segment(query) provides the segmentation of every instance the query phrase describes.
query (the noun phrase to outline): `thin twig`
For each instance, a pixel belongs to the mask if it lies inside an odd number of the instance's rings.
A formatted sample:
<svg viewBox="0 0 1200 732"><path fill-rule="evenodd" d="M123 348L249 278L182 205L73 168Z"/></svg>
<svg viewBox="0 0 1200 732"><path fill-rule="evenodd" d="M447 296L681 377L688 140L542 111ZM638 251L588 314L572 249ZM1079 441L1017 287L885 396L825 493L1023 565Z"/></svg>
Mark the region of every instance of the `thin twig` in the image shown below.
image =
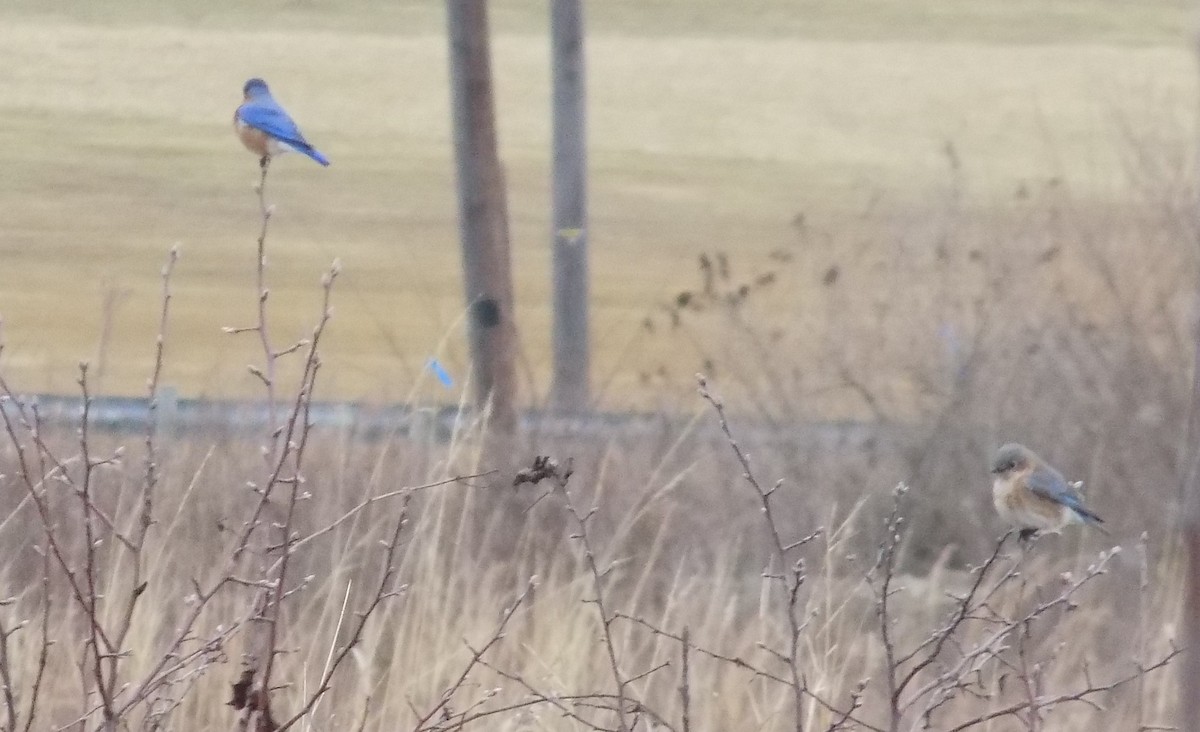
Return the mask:
<svg viewBox="0 0 1200 732"><path fill-rule="evenodd" d="M697 375L698 390L701 397L711 405L717 416L720 428L742 469L744 482L752 489L762 508L763 525L771 539L776 558L783 569L780 573L771 572L765 576L782 584L787 601L785 614L789 630L788 651L777 655L787 664L791 677L790 686L793 696L794 732L804 732L804 699L809 694L800 659L800 641L807 624L800 606L800 590L806 578L803 557L792 558L796 551L822 535L820 529L794 542L785 542L775 518L772 497L783 481L768 489L763 487L755 475L748 456L742 449L729 426L723 403L710 391L705 376Z"/></svg>
<svg viewBox="0 0 1200 732"><path fill-rule="evenodd" d="M485 643L477 649L467 646L471 653L471 657L460 672L453 683L442 692L441 699L426 712L420 715L412 728L413 732L420 732L438 727L427 727L430 721L448 705L455 695L464 685L477 665L487 665L483 656L504 637L507 626L518 610L530 595L537 584L531 579L527 584L524 590L503 613L500 621Z"/></svg>

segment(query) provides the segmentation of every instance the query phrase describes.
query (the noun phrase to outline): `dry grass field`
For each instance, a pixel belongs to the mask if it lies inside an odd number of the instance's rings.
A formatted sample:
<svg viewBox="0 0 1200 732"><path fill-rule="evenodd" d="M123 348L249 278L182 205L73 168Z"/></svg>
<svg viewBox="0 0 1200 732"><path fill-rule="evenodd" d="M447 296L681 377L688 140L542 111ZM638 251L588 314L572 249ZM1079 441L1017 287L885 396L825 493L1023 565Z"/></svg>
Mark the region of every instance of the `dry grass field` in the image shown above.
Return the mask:
<svg viewBox="0 0 1200 732"><path fill-rule="evenodd" d="M1137 541L1118 509L1135 505L1107 495L1099 502L1122 537L1120 554L1098 533L1046 537L1024 551L1011 542L981 571L999 534L991 517L961 509L923 480L904 499L897 543L887 542L888 482L904 463L881 454L872 471L827 454L804 453L801 471L786 468L802 447L745 438L761 481L787 476L768 515L737 473L729 446L705 431L632 435L605 443L543 438L518 448L573 456L575 471L564 488L551 481L514 488L508 463L480 462L481 435L466 428L447 446L355 441L316 432L304 449L305 500L290 503L288 482L274 484L276 522L289 504L296 508L282 613L264 613L277 627L271 715L278 724L296 717L294 729L434 732L652 730L864 732L899 729L1031 730L1155 729L1171 722L1176 694L1161 660L1171 657L1181 558L1159 522L1148 545ZM125 439L127 460L84 471L74 436L46 431L41 446L18 424L15 439L31 462L67 466L24 484L13 444L4 445L5 489L0 495L0 582L7 590L0 611L0 676L14 694L0 709L6 729L102 730L106 700L122 730L242 730L234 684L257 649L264 579L276 577L279 554L237 553L258 499L245 484L268 485L256 442L199 434L156 443L159 478L147 493L142 448ZM930 544L921 516L932 499L956 516L955 541L937 547L934 562L914 561ZM820 536L774 560L766 516L789 543L817 529ZM95 459L110 456L117 439L93 435L88 445ZM95 671L90 643L121 648ZM156 521L144 536L137 528L147 494ZM892 715L888 685L910 673ZM789 674L794 667L804 690L798 706ZM500 475L454 479L499 464ZM386 556L400 518L399 554ZM784 570L803 558L800 584ZM74 573L69 581L47 539ZM35 504L55 522L45 532ZM582 533L575 520L596 505ZM394 593L369 612L381 589ZM92 618L104 640L89 641ZM85 529L100 539L89 554ZM263 537L280 535L263 523Z"/></svg>
<svg viewBox="0 0 1200 732"><path fill-rule="evenodd" d="M804 323L796 354L806 361L846 327L827 318L827 292L818 284L830 265L840 266L842 287L866 293L893 283L887 261L903 238L921 255L929 242L967 219L1007 238L1028 216L1017 197L1061 181L1084 219L1097 209L1123 223L1130 196L1128 129L1139 144L1187 135L1194 105L1194 65L1185 42L1187 14L1176 2L1126 7L1103 2L862 4L759 2L733 10L727 3L606 3L590 11L589 63L596 374L601 404L620 407L683 396L705 350L678 334L647 336L642 323L699 280L694 263L701 252L726 251L742 279L772 268L771 252L788 251L797 258L769 309L778 323ZM149 354L159 263L170 245L182 243L175 358L165 378L185 394L240 395L254 387L242 370L252 344L220 334L221 326L240 325L253 302L254 163L228 131L243 78L262 74L334 164L327 171L291 158L272 171L271 196L276 205L270 275L280 333L301 334L312 320L318 274L336 256L346 265L325 376L328 395L387 401L412 394L428 355L439 352L458 375L464 371L443 18L438 2L93 3L16 1L1 8L0 65L9 70L0 93L1 312L6 326L6 366L25 390L71 391L74 363L83 357L102 363L102 388L117 393L140 393ZM527 370L526 399L536 403L548 388L548 75L543 3L497 3L495 54L502 152L509 181L519 322ZM913 338L927 338L941 326L938 313L916 302ZM959 279L957 267L932 260L915 265L909 277ZM998 243L976 235L947 242L952 260ZM105 347L98 344L105 320L112 320Z"/></svg>
<svg viewBox="0 0 1200 732"><path fill-rule="evenodd" d="M453 402L421 369L433 353L461 377L464 361L442 5L434 0L157 1L9 0L0 7L0 423L0 731L343 730L434 732L1064 731L1169 729L1177 721L1173 670L1183 559L1174 525L1185 462L1196 281L1196 63L1189 45L1190 9L1178 2L1086 0L607 0L588 4L596 403L655 415L609 434L487 433L465 413L446 442L419 429L376 437L304 427L309 398ZM222 334L222 326L255 326L256 164L228 130L242 81L263 75L333 166L284 158L270 172L269 319L276 347L310 335L322 312L322 276L336 257L343 263L318 351L287 356L278 435L162 429L145 437L44 424L16 392L73 390L84 359L92 392L143 394L156 366L162 262L179 242L159 381L189 395L263 397L246 365L264 361L255 336ZM493 1L501 145L508 178L525 403L541 401L548 371L548 77L544 2ZM1034 446L1084 488L1111 533L1068 530L1025 547L1005 542L988 494L987 455L1013 438ZM697 395L696 371L705 372L726 413ZM556 455L559 467L530 470L535 455Z"/></svg>

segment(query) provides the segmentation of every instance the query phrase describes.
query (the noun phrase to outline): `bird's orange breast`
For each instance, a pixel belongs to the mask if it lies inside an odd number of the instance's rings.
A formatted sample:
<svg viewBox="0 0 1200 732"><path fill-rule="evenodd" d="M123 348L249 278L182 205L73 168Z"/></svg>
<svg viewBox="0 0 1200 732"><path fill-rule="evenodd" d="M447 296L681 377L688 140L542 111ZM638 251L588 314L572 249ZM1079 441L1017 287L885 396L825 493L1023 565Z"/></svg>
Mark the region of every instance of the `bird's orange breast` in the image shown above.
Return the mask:
<svg viewBox="0 0 1200 732"><path fill-rule="evenodd" d="M270 138L265 132L250 126L239 120L235 111L233 122L235 132L245 147L252 152L260 156L266 156L270 154Z"/></svg>

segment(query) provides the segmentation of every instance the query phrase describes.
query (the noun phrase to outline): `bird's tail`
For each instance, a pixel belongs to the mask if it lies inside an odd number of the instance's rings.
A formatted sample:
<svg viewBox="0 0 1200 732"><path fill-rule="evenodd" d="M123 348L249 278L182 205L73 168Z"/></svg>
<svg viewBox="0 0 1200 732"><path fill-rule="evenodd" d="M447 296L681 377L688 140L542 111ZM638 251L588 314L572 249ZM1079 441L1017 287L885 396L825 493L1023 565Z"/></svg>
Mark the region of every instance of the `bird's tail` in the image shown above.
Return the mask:
<svg viewBox="0 0 1200 732"><path fill-rule="evenodd" d="M330 166L330 160L317 150L310 146L300 148L298 150L323 166Z"/></svg>
<svg viewBox="0 0 1200 732"><path fill-rule="evenodd" d="M1104 522L1098 515L1081 506L1078 506L1071 509L1074 514L1078 517L1081 522L1094 527L1106 535L1110 535L1110 532L1103 526Z"/></svg>

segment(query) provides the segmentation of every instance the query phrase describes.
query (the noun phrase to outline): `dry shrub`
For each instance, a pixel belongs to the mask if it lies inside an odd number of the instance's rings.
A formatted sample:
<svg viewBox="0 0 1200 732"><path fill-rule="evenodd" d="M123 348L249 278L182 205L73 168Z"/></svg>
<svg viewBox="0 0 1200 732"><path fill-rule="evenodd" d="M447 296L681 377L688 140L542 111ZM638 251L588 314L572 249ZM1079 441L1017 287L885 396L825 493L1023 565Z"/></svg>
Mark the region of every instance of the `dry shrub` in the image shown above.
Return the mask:
<svg viewBox="0 0 1200 732"><path fill-rule="evenodd" d="M372 614L327 692L300 723L364 729L619 729L617 689L623 692L624 729L717 729L844 729L890 729L889 673L907 671L928 653L931 658L901 695L896 717L906 730L934 697L917 687L957 691L933 712L937 730L1006 710L1020 729L1085 729L1099 719L1119 727L1164 722L1172 700L1161 671L1112 691L1106 685L1132 678L1170 652L1174 554L1155 551L1142 571L1135 545L1115 555L1071 550L1069 537L1048 537L1027 550L999 549L972 595L978 572L945 552L928 572L916 555L927 540L900 519L921 500L915 487L888 521L862 497L844 510L810 495L804 503L826 510L801 516L793 512L794 485L765 480L773 529L765 526L763 501L743 481L744 468L720 437L699 426L666 451L646 439L541 438L536 447L571 450L573 473L513 487L513 471L454 481L478 452L482 434L465 429L450 444L414 444L401 437L354 441L337 432L312 432L289 582L281 614L272 709L303 709L336 654L349 645L356 614L374 601L382 548L405 504L408 514L386 599ZM227 705L250 644L260 589L241 576L208 602L184 644L175 641L198 593L225 580L223 563L255 498L245 481L261 469L262 454L254 440L188 434L166 440L142 593L115 673L120 729L233 728L236 712ZM33 729L101 727L97 693L89 670L88 615L69 592L63 570L37 559L53 532L74 569L83 565L78 498L60 483L47 488L54 517L47 532L5 468L6 521L0 529L5 586L16 590L1 612L19 723L23 726L39 666L43 621L50 640ZM139 456L121 435L94 435L93 451L105 455L126 444L123 459L98 471L95 506L124 527L140 494ZM98 620L107 627L125 604L132 571L128 548L108 535L97 552ZM151 697L133 697L159 660L205 648ZM755 474L767 475L760 465L786 465L780 446L749 440ZM46 445L71 464L74 436L48 427ZM514 451L531 455L536 446L522 443Z"/></svg>

